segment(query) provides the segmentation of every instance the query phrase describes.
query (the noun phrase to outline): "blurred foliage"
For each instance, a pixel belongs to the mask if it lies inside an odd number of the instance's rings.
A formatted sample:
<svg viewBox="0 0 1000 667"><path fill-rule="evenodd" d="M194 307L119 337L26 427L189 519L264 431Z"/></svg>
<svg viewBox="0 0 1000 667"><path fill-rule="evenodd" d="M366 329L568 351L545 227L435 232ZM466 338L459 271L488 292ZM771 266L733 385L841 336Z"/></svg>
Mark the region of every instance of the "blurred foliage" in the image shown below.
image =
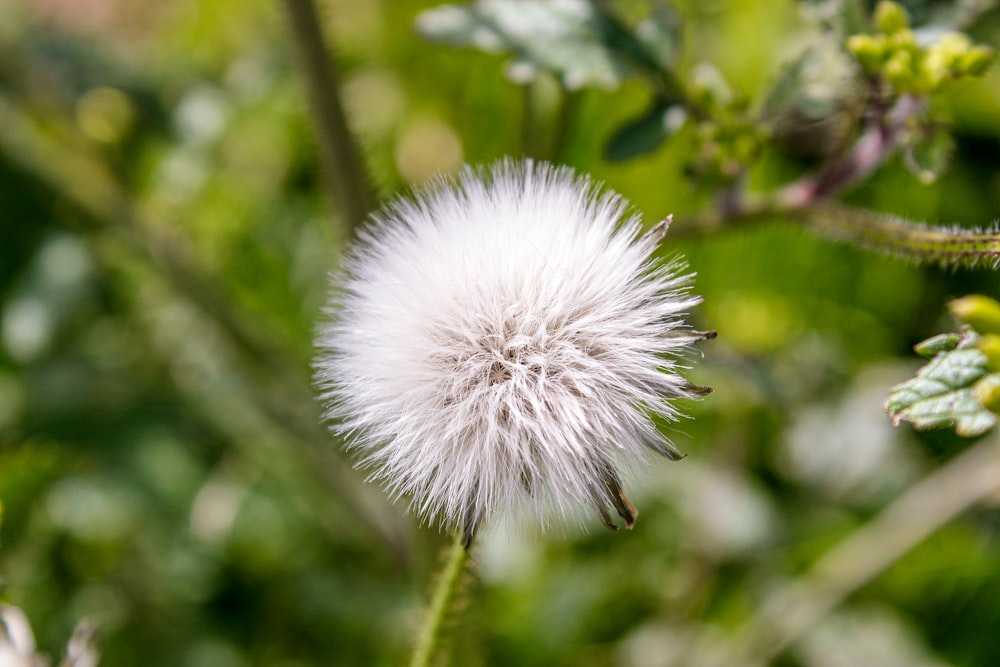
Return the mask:
<svg viewBox="0 0 1000 667"><path fill-rule="evenodd" d="M320 197L316 148L280 4L226 0L18 0L0 4L0 494L3 504L0 561L4 600L26 611L42 652L57 656L81 617L100 622L102 666L399 665L406 655L445 537L419 527L354 470L322 427L310 387L311 335L341 249L340 218ZM690 372L691 380L717 389L673 435L688 457L680 463L657 462L631 495L643 512L634 532L619 535L572 525L543 536L517 524L483 538L449 647L455 665L688 665L753 617L762 599L966 444L952 432L895 430L881 410L889 388L915 373L911 346L946 328L945 303L970 291L998 297L996 272L926 268L820 239L775 215L752 226L666 239L666 252L683 252L698 275L695 325L720 331ZM861 104L845 39L874 33L863 2L722 0L605 3L573 25L576 36L637 40L609 55L582 57L536 31L545 17L496 15L503 35L452 8L450 29L431 1L330 1L320 6L343 73L345 101L368 166L383 197L457 165L525 153L567 162L623 193L652 220L701 212L735 174L762 189L787 181L847 143ZM774 663L819 667L848 664L990 666L1000 664L1000 513L985 505L952 523L857 593ZM915 219L984 224L1000 211L1000 72L995 69L936 91L930 114L953 127L948 169L925 185L908 170L938 172L935 156L896 156L844 197L850 203ZM1000 46L1000 12L970 2L905 2L914 26L966 27L977 44ZM442 48L420 39L413 24L453 42L515 42L506 80L499 74L509 56ZM664 63L684 75L674 80L650 73ZM509 0L490 3L500 13L522 8Z"/></svg>

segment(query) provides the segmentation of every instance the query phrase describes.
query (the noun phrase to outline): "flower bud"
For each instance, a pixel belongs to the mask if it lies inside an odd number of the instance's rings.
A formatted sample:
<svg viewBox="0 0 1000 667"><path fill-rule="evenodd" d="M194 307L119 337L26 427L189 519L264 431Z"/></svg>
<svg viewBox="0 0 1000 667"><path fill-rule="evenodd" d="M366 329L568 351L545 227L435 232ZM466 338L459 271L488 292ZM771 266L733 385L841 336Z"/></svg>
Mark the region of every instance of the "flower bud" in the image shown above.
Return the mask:
<svg viewBox="0 0 1000 667"><path fill-rule="evenodd" d="M859 34L850 37L847 41L847 49L867 73L872 74L876 73L885 61L887 44L884 36L880 35L875 36Z"/></svg>
<svg viewBox="0 0 1000 667"><path fill-rule="evenodd" d="M1000 371L1000 335L996 334L984 334L975 345L987 357L987 366L989 370L995 372Z"/></svg>
<svg viewBox="0 0 1000 667"><path fill-rule="evenodd" d="M951 301L947 306L953 316L969 325L977 332L981 334L1000 334L1000 303L990 298L980 295L971 295Z"/></svg>
<svg viewBox="0 0 1000 667"><path fill-rule="evenodd" d="M957 32L947 32L930 48L940 51L943 56L952 64L969 51L972 46L971 40L966 34Z"/></svg>
<svg viewBox="0 0 1000 667"><path fill-rule="evenodd" d="M893 34L908 28L910 23L908 14L905 8L897 3L886 0L882 0L876 7L874 15L876 27L885 34Z"/></svg>
<svg viewBox="0 0 1000 667"><path fill-rule="evenodd" d="M990 374L985 376L977 382L973 389L977 401L988 410L994 413L1000 414L1000 375L994 374Z"/></svg>
<svg viewBox="0 0 1000 667"><path fill-rule="evenodd" d="M913 59L908 51L903 50L899 50L894 52L889 60L884 67L884 75L887 81L897 90L901 92L913 92L917 89L918 80L915 74Z"/></svg>
<svg viewBox="0 0 1000 667"><path fill-rule="evenodd" d="M986 72L996 59L996 52L990 47L980 45L971 48L959 58L957 67L963 74L973 76L980 76Z"/></svg>

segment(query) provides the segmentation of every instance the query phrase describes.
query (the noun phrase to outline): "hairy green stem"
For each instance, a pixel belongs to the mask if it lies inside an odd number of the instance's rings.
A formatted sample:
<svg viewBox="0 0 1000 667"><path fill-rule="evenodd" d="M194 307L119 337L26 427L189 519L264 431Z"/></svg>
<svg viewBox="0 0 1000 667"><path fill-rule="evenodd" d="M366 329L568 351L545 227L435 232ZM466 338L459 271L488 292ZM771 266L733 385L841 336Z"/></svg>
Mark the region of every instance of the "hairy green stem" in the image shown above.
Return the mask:
<svg viewBox="0 0 1000 667"><path fill-rule="evenodd" d="M1000 263L1000 233L995 229L984 230L928 226L896 217L833 203L817 203L794 214L811 228L823 234L862 246L895 254L926 263L935 263L946 266L986 267L995 269Z"/></svg>
<svg viewBox="0 0 1000 667"><path fill-rule="evenodd" d="M316 128L320 154L324 169L325 186L334 203L342 212L349 236L362 223L372 207L373 192L353 136L349 129L341 98L339 78L335 63L329 55L313 0L283 0L290 21L294 45L303 69L314 124Z"/></svg>
<svg viewBox="0 0 1000 667"><path fill-rule="evenodd" d="M947 267L986 268L1000 268L1000 231L995 226L988 229L933 226L907 220L900 217L852 207L833 202L817 201L798 209L758 202L742 204L728 214L710 213L680 219L671 229L671 236L675 238L715 233L734 226L746 226L770 221L793 220L821 235L862 247L891 254L925 264L936 264Z"/></svg>
<svg viewBox="0 0 1000 667"><path fill-rule="evenodd" d="M966 510L996 493L1000 485L1000 451L995 437L977 444L916 484L868 523L855 531L817 561L807 573L769 596L737 635L736 651L726 657L727 664L751 667L766 665L853 593L871 581L917 545Z"/></svg>
<svg viewBox="0 0 1000 667"><path fill-rule="evenodd" d="M429 667L440 637L444 623L453 604L454 599L467 564L471 547L463 531L458 531L449 549L448 556L437 582L430 606L416 640L409 667Z"/></svg>

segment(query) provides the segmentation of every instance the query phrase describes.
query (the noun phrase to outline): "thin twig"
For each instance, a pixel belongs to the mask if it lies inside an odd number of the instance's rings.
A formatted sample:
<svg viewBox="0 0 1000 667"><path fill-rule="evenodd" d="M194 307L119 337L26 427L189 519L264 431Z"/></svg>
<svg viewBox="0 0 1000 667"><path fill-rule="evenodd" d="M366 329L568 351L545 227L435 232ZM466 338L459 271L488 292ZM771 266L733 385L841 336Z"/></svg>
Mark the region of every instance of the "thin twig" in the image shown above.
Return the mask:
<svg viewBox="0 0 1000 667"><path fill-rule="evenodd" d="M806 574L770 595L760 607L756 616L750 619L738 633L735 652L728 656L728 664L749 667L766 664L782 652L853 593L871 581L917 545L963 512L1000 490L1000 446L994 437L975 445L917 483L871 521L858 529L816 562Z"/></svg>
<svg viewBox="0 0 1000 667"><path fill-rule="evenodd" d="M325 186L334 203L342 212L349 236L362 223L372 207L374 196L365 168L359 156L360 152L348 127L340 92L339 76L335 64L328 51L314 2L310 0L282 0L290 20L293 42L303 69L325 177Z"/></svg>
<svg viewBox="0 0 1000 667"><path fill-rule="evenodd" d="M541 83L536 80L527 83L522 86L522 111L520 141L522 154L527 157L545 159L544 140L544 126L539 87Z"/></svg>
<svg viewBox="0 0 1000 667"><path fill-rule="evenodd" d="M549 150L549 157L552 161L560 162L563 157L570 136L572 132L581 96L581 92L562 89L554 122L553 135Z"/></svg>
<svg viewBox="0 0 1000 667"><path fill-rule="evenodd" d="M521 151L525 156L548 161L558 162L564 151L580 96L580 92L569 90L558 84L538 78L522 86L523 94L521 129ZM556 89L551 92L555 99L547 99L546 85L551 85Z"/></svg>
<svg viewBox="0 0 1000 667"><path fill-rule="evenodd" d="M925 102L919 98L904 94L888 111L877 110L873 112L863 131L849 151L816 173L805 176L779 189L773 197L778 206L788 209L800 209L838 194L861 182L893 154L906 134L909 121L923 112Z"/></svg>

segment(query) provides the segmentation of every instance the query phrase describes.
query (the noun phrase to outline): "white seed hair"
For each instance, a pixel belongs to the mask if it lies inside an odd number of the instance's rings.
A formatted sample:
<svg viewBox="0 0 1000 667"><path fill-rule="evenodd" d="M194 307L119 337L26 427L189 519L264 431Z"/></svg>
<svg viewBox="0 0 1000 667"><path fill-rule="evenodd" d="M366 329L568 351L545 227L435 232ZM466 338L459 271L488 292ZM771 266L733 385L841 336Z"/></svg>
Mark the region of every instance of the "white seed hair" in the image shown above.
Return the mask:
<svg viewBox="0 0 1000 667"><path fill-rule="evenodd" d="M621 490L620 475L645 459L646 449L677 459L679 453L657 429L653 419L674 421L679 415L669 399L702 395L708 390L690 384L676 372L680 349L709 335L687 329L681 315L701 301L690 293L691 275L680 260L665 261L653 255L666 225L642 236L640 219L619 195L604 191L570 169L529 161L504 160L484 169L465 168L456 178L439 178L408 197L399 197L374 214L334 280L328 321L318 330L316 376L333 429L392 497L410 496L412 510L426 522L464 530L468 541L481 522L531 501L543 523L552 508L564 516L581 502L591 505L610 528L609 504L631 525L637 514Z"/></svg>

